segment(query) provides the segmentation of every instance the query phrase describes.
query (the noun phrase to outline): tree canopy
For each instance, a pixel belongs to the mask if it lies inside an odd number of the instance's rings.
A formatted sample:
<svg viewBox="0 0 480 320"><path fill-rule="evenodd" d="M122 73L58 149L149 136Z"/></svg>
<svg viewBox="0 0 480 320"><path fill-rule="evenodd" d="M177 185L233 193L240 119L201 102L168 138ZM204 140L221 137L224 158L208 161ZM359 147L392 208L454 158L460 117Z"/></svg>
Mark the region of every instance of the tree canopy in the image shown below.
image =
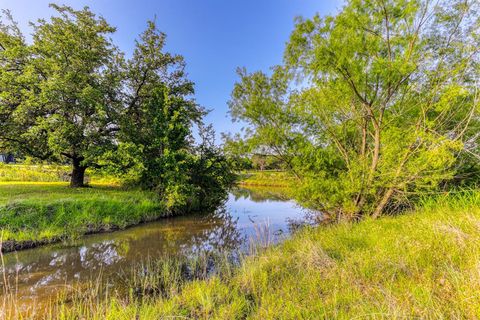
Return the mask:
<svg viewBox="0 0 480 320"><path fill-rule="evenodd" d="M121 82L120 74L117 64L121 56L117 49L111 42L109 36L116 30L102 18L98 18L86 8L78 11L64 6L51 5L59 14L49 20L40 20L33 25L33 42L27 45L15 24L4 25L2 35L6 38L15 38L16 42L7 42L1 52L4 63L16 66L10 69L2 65L2 86L11 89L1 90L4 94L2 107L10 116L6 124L11 130L2 131L2 138L26 154L44 159L69 159L73 166L71 186L82 186L84 182L84 173L86 168L95 163L95 158L101 150L112 147L116 116L122 108L117 95ZM16 77L15 82L10 82L9 74ZM8 32L15 29L15 33Z"/></svg>
<svg viewBox="0 0 480 320"><path fill-rule="evenodd" d="M222 198L228 185L233 181L233 175L220 150L213 145L212 128L202 124L206 111L194 101L194 83L187 78L183 56L165 51L166 34L158 30L154 21L149 21L145 30L136 41L132 56L128 58L112 43L111 36L116 30L105 19L92 13L88 7L78 10L66 6L50 5L57 13L49 19L41 19L33 24L33 40L28 43L9 12L4 12L0 25L0 146L36 158L56 162L70 162L72 166L71 187L83 187L86 168L101 168L123 176L130 182L161 193L173 211L181 207L195 208ZM194 125L199 128L201 141L195 144L192 133Z"/></svg>
<svg viewBox="0 0 480 320"><path fill-rule="evenodd" d="M377 216L403 208L419 193L435 191L452 181L461 182L471 178L478 170L478 130L480 38L479 2L473 1L386 0L380 1L350 0L337 15L307 19L299 18L285 50L283 65L274 67L270 75L260 72L249 73L244 69L239 70L240 79L233 89L230 107L233 118L246 122L248 129L243 137L229 138L229 144L240 144L250 152L263 148L280 157L299 182L298 197L308 204L336 217L356 218L365 215Z"/></svg>

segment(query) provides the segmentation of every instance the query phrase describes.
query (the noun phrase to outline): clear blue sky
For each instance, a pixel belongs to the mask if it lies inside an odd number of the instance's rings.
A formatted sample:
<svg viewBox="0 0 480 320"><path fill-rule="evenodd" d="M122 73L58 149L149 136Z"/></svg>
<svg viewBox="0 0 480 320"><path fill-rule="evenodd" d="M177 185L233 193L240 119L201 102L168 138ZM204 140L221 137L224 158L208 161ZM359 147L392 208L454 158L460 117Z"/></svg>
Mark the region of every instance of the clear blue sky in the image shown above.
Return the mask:
<svg viewBox="0 0 480 320"><path fill-rule="evenodd" d="M66 4L78 9L88 5L95 13L105 17L117 30L113 40L122 50L130 54L137 36L146 26L146 21L156 15L159 29L167 34L167 51L182 54L186 59L189 78L196 83L196 98L199 103L212 111L207 118L207 122L213 123L218 136L220 132L236 132L241 128L241 124L233 124L227 114L228 110L227 102L237 77L235 71L237 67L245 67L250 71L259 70L268 71L270 66L281 63L285 44L293 28L293 21L296 16L312 17L317 11L322 15L335 13L342 5L342 0L160 0L156 1L138 0L68 0L61 1L42 0L0 0L0 9L10 9L26 35L31 31L27 22L51 16L53 12L48 7L48 3Z"/></svg>

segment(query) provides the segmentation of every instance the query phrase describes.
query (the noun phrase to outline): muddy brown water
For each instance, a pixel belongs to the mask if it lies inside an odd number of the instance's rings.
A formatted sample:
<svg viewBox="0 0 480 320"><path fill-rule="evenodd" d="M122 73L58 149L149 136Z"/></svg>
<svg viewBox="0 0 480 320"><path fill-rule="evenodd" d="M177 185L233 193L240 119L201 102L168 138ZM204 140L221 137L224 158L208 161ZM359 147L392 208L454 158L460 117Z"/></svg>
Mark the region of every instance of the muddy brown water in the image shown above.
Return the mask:
<svg viewBox="0 0 480 320"><path fill-rule="evenodd" d="M66 286L74 286L93 279L101 275L106 278L123 273L137 263L148 257L152 258L165 256L165 254L191 256L203 251L216 250L220 251L239 250L247 251L250 241L267 241L271 243L277 242L288 236L291 231L292 221L302 221L307 213L286 196L282 189L276 188L239 188L231 192L225 205L213 213L178 216L136 226L122 231L86 236L73 242L48 245L32 249L4 254L4 268L0 270L0 288L4 287L4 275L8 280L9 285L15 292L17 308L29 308L39 302L52 298Z"/></svg>

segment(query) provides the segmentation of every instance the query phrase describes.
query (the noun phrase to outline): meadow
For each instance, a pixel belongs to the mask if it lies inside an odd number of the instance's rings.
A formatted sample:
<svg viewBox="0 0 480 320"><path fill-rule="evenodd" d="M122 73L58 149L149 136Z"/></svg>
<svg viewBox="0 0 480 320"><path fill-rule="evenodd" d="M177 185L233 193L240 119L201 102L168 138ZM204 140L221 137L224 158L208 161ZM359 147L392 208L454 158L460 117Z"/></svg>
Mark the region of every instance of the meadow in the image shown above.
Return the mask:
<svg viewBox="0 0 480 320"><path fill-rule="evenodd" d="M131 285L130 294L122 295L109 292L99 296L98 288L79 295L74 299L59 301L49 309L52 318L125 319L183 318L190 319L334 319L475 319L480 313L480 271L478 263L480 256L480 193L476 190L426 197L415 211L396 216L365 220L359 223L343 223L320 227L305 228L281 244L259 250L257 254L245 257L235 266L222 259L213 275L186 281L181 279L182 267L168 259L138 266L136 280Z"/></svg>
<svg viewBox="0 0 480 320"><path fill-rule="evenodd" d="M0 163L0 182L66 182L70 181L71 167L66 165L50 164L8 164ZM118 185L121 183L121 179L92 169L87 169L86 175L87 177L87 182L93 182L96 184Z"/></svg>
<svg viewBox="0 0 480 320"><path fill-rule="evenodd" d="M239 184L247 186L257 186L261 187L264 186L285 187L289 187L295 179L292 175L284 171L270 170L256 171L254 170L245 171L239 174Z"/></svg>
<svg viewBox="0 0 480 320"><path fill-rule="evenodd" d="M154 192L123 188L115 178L97 174L93 174L89 177L91 184L86 188L70 188L67 182L60 181L68 168L56 166L2 165L0 169L0 225L3 252L33 247L41 244L74 238L90 233L109 231L123 228L143 222L153 220L166 215L165 206Z"/></svg>

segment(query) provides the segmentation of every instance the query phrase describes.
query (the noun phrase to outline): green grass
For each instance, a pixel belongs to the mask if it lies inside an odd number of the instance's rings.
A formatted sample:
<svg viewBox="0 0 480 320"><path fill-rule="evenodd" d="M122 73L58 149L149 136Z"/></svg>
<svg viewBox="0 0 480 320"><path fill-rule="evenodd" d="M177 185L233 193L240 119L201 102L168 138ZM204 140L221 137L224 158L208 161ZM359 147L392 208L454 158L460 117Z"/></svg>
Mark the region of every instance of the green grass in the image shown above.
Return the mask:
<svg viewBox="0 0 480 320"><path fill-rule="evenodd" d="M0 182L66 182L70 180L71 167L64 165L56 165L40 164L36 165L24 164L8 164L0 163ZM87 169L86 176L86 181L89 182L98 184L100 183L113 185L111 184L119 185L121 181L117 178L95 171L91 169Z"/></svg>
<svg viewBox="0 0 480 320"><path fill-rule="evenodd" d="M294 177L283 171L272 171L267 170L263 171L248 171L240 174L240 185L261 186L289 187L294 181Z"/></svg>
<svg viewBox="0 0 480 320"><path fill-rule="evenodd" d="M31 241L42 242L74 237L87 233L121 228L158 218L165 213L164 207L154 193L136 190L124 190L117 186L97 185L93 184L91 188L83 188L75 189L69 188L67 183L55 182L0 182L0 228L3 234L3 242L13 241L17 242Z"/></svg>
<svg viewBox="0 0 480 320"><path fill-rule="evenodd" d="M422 208L400 216L305 229L283 243L244 260L239 267L227 275L215 275L205 280L198 280L175 286L174 295L154 295L148 298L135 298L109 295L108 299L100 300L96 297L77 299L71 304L57 306L55 310L60 313L60 318L129 319L190 318L197 319L459 319L476 319L480 314L480 192L471 191L452 195L424 199ZM155 274L166 274L163 266Z"/></svg>

